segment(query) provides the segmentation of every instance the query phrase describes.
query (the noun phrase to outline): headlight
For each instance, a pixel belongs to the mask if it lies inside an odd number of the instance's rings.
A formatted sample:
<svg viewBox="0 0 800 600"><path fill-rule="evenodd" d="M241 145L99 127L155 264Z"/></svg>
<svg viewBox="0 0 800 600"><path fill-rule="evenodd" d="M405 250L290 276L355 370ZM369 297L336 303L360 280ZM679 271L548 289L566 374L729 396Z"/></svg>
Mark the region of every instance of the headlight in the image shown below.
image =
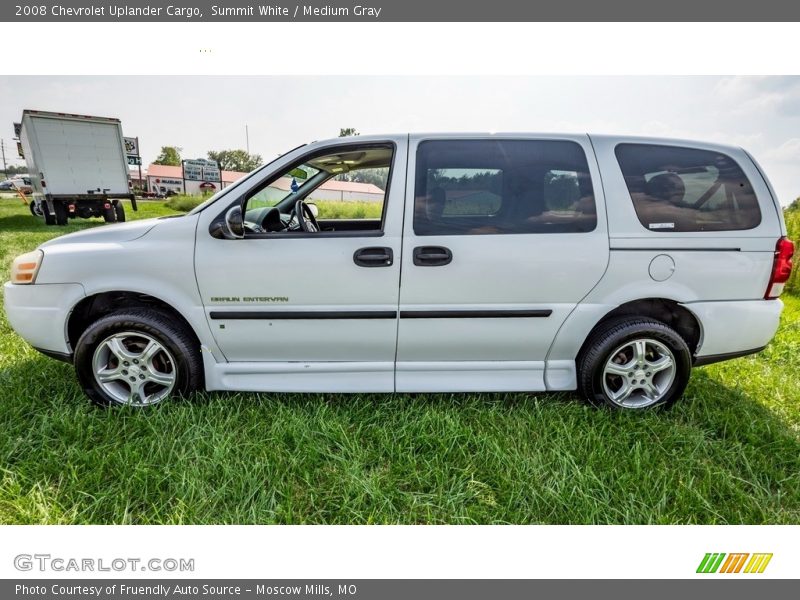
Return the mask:
<svg viewBox="0 0 800 600"><path fill-rule="evenodd" d="M16 284L30 284L34 283L43 258L43 253L40 249L19 256L13 261L11 269L11 283Z"/></svg>

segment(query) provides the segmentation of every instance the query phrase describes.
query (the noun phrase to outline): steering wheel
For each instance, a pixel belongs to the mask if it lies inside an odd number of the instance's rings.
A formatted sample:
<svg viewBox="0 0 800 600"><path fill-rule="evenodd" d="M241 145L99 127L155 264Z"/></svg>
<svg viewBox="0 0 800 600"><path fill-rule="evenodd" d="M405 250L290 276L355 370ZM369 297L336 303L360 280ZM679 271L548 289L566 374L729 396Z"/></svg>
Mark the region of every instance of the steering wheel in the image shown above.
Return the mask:
<svg viewBox="0 0 800 600"><path fill-rule="evenodd" d="M299 225L302 231L310 233L316 233L320 231L319 225L309 206L305 203L303 199L298 199L295 205L294 210Z"/></svg>

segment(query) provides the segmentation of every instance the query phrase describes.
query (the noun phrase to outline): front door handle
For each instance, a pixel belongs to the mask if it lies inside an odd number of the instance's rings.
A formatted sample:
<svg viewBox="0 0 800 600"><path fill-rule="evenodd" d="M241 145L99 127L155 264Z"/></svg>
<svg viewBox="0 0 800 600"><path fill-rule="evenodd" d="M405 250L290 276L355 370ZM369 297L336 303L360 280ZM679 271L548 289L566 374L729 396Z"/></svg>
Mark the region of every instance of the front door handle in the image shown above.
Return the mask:
<svg viewBox="0 0 800 600"><path fill-rule="evenodd" d="M451 251L447 248L439 246L420 246L413 249L413 263L417 266L441 266L449 264L452 260L453 256Z"/></svg>
<svg viewBox="0 0 800 600"><path fill-rule="evenodd" d="M353 258L356 265L364 267L387 267L393 265L393 250L388 247L365 247L355 251Z"/></svg>

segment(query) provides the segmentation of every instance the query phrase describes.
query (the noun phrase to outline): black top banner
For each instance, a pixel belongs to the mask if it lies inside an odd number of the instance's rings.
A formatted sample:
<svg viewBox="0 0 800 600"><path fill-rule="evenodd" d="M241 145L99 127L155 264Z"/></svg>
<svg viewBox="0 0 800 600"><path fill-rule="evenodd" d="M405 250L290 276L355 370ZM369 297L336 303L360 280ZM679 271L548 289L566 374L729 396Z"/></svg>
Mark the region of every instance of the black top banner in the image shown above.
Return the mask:
<svg viewBox="0 0 800 600"><path fill-rule="evenodd" d="M42 2L4 2L0 3L0 21L25 22L172 22L176 21L279 22L283 21L336 22L632 22L640 21L667 22L773 22L800 21L800 3L783 0L762 0L758 2L739 0L505 0L378 0L348 1L320 0L258 2L214 0L176 0L172 2L152 0L57 0Z"/></svg>

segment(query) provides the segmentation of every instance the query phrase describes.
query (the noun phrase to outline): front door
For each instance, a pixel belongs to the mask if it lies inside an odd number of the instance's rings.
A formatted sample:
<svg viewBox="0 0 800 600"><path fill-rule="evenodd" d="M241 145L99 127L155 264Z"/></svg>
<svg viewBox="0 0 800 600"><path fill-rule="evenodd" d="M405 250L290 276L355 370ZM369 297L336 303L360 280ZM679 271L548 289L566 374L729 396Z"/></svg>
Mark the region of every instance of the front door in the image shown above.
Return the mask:
<svg viewBox="0 0 800 600"><path fill-rule="evenodd" d="M600 279L608 262L609 251L603 199L595 160L587 136L527 139L522 137L469 138L456 136L428 139L411 137L409 152L410 159L401 292L396 382L397 391L544 390L545 359L552 341L567 316Z"/></svg>
<svg viewBox="0 0 800 600"><path fill-rule="evenodd" d="M313 147L308 153L244 192L245 239L220 239L214 236L211 218L201 219L197 234L196 272L207 318L219 348L229 363L230 387L248 390L332 391L337 390L392 391L396 343L402 223L407 137L388 140L339 144L328 147ZM301 225L295 210L301 200L306 207Z"/></svg>

